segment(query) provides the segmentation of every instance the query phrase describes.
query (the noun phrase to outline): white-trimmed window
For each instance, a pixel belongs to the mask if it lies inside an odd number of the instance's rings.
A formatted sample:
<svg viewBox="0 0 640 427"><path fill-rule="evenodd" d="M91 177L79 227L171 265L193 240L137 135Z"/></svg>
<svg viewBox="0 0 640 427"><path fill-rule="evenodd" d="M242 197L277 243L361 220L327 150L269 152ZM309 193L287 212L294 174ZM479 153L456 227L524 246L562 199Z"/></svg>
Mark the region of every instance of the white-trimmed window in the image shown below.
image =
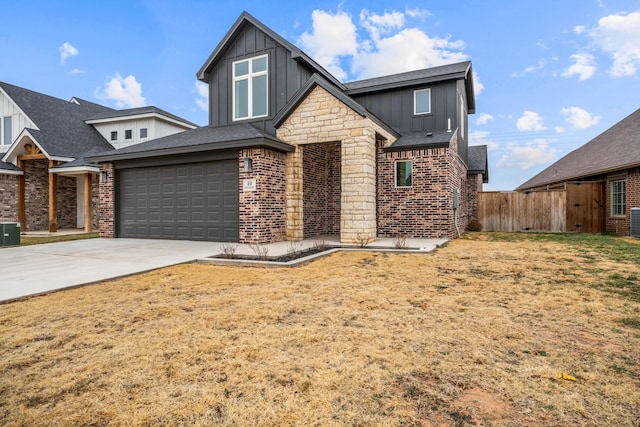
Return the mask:
<svg viewBox="0 0 640 427"><path fill-rule="evenodd" d="M264 55L245 60L233 62L233 120L239 120L268 116L268 55Z"/></svg>
<svg viewBox="0 0 640 427"><path fill-rule="evenodd" d="M626 213L626 180L617 180L610 183L611 187L611 215L617 217L624 217Z"/></svg>
<svg viewBox="0 0 640 427"><path fill-rule="evenodd" d="M395 162L395 187L412 187L412 160L404 160Z"/></svg>
<svg viewBox="0 0 640 427"><path fill-rule="evenodd" d="M118 132L116 131L111 131L110 136L110 140L113 141L117 141L118 139Z"/></svg>
<svg viewBox="0 0 640 427"><path fill-rule="evenodd" d="M140 136L140 139L144 139L148 137L148 128L140 128L139 132Z"/></svg>
<svg viewBox="0 0 640 427"><path fill-rule="evenodd" d="M423 89L419 90L414 90L414 115L431 114L431 102L430 89Z"/></svg>
<svg viewBox="0 0 640 427"><path fill-rule="evenodd" d="M129 140L132 139L132 130L128 129L129 130L125 130L125 140Z"/></svg>
<svg viewBox="0 0 640 427"><path fill-rule="evenodd" d="M12 141L12 116L5 116L0 119L0 146L5 145L11 145Z"/></svg>

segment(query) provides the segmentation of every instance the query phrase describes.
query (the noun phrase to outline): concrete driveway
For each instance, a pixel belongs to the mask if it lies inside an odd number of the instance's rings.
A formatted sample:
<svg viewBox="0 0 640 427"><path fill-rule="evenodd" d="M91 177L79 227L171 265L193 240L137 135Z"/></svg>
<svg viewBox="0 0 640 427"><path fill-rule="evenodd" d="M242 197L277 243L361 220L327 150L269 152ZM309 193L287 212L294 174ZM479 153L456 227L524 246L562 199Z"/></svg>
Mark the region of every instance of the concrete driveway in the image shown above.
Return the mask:
<svg viewBox="0 0 640 427"><path fill-rule="evenodd" d="M217 254L221 244L208 242L126 239L107 239L97 238L39 245L5 248L0 248L0 301L4 301L109 279L191 261Z"/></svg>

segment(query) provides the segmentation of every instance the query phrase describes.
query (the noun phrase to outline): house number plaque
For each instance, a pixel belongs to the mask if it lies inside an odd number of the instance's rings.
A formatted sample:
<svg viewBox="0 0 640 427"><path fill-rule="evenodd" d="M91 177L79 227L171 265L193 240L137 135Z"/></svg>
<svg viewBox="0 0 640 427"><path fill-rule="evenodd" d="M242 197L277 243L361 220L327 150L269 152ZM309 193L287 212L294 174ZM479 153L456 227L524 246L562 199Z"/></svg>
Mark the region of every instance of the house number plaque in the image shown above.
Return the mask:
<svg viewBox="0 0 640 427"><path fill-rule="evenodd" d="M243 182L243 191L256 191L256 180L254 179L245 179Z"/></svg>

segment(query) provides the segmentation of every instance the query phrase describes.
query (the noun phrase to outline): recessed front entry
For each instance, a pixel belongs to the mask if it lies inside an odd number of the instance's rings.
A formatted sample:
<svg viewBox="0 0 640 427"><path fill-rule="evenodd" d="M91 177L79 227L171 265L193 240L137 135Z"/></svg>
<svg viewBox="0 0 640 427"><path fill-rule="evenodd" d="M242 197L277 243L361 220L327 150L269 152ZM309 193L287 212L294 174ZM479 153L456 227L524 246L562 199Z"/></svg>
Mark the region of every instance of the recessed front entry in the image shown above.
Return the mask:
<svg viewBox="0 0 640 427"><path fill-rule="evenodd" d="M237 159L202 163L123 169L119 170L119 237L182 240L224 241L238 241L239 217L239 168Z"/></svg>

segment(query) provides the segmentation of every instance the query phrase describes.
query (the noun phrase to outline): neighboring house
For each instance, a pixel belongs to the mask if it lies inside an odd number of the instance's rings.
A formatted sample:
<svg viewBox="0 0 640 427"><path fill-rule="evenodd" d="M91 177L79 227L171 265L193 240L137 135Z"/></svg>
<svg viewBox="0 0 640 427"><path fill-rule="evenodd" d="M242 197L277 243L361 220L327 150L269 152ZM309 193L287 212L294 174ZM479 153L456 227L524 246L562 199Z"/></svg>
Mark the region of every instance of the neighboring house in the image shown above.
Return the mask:
<svg viewBox="0 0 640 427"><path fill-rule="evenodd" d="M640 108L584 145L568 154L517 188L516 191L530 191L566 188L568 184L593 183L601 183L598 198L604 202L604 227L606 232L623 236L630 234L630 220L631 208L640 207ZM599 213L594 211L594 215Z"/></svg>
<svg viewBox="0 0 640 427"><path fill-rule="evenodd" d="M474 212L472 201L488 178L485 147L468 148L467 115L476 112L471 63L465 62L343 84L303 52L246 12L241 15L196 74L199 79L209 85L209 126L91 157L91 161L99 163L102 172L100 229L104 237L120 237L228 241L248 243L296 240L321 235L340 235L342 242L369 241L381 236L452 237L465 229Z"/></svg>
<svg viewBox="0 0 640 427"><path fill-rule="evenodd" d="M116 110L77 98L66 101L9 84L0 81L0 221L18 221L23 231L47 230L56 232L58 228L81 228L89 230L98 228L98 211L92 207L98 205L99 189L97 178L99 167L84 160L85 155L107 151L195 128L195 125L154 107L145 107L126 110Z"/></svg>

